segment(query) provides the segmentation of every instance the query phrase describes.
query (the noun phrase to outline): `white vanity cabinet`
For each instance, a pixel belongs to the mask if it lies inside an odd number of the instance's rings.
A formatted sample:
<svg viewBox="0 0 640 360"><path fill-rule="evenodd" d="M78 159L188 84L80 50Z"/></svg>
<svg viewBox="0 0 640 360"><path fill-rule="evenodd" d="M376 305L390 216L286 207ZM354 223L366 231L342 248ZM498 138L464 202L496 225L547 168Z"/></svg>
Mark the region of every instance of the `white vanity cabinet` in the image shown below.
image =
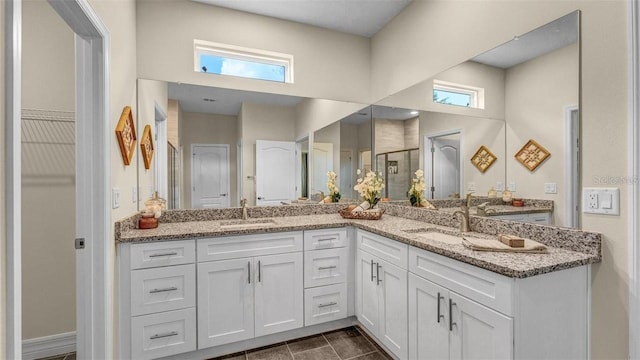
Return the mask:
<svg viewBox="0 0 640 360"><path fill-rule="evenodd" d="M491 216L491 218L513 221L529 223L534 223L548 225L552 224L552 212L546 212L544 213L536 213L514 214L507 214L503 215Z"/></svg>
<svg viewBox="0 0 640 360"><path fill-rule="evenodd" d="M401 359L407 359L408 347L407 333L408 329L407 318L407 245L361 230L357 230L356 240L358 247L356 265L356 314L359 320L367 330L392 352Z"/></svg>
<svg viewBox="0 0 640 360"><path fill-rule="evenodd" d="M197 241L198 251L198 348L202 349L302 327L304 323L302 231L281 233L251 235L201 239ZM250 257L241 257L248 254L255 255Z"/></svg>

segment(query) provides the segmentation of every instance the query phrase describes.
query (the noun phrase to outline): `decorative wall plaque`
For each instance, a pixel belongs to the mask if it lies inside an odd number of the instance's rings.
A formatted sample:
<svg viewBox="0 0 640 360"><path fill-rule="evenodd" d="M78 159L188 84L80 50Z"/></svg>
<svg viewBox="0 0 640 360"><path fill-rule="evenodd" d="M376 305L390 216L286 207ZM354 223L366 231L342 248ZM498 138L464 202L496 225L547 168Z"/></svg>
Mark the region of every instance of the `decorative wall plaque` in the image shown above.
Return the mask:
<svg viewBox="0 0 640 360"><path fill-rule="evenodd" d="M151 166L151 162L153 157L154 149L153 141L151 131L151 125L146 125L141 139L141 143L140 143L142 155L144 162L145 169L149 170Z"/></svg>
<svg viewBox="0 0 640 360"><path fill-rule="evenodd" d="M546 159L550 156L550 152L532 139L531 139L515 154L515 158L528 169L532 172Z"/></svg>
<svg viewBox="0 0 640 360"><path fill-rule="evenodd" d="M130 106L125 106L115 130L124 164L130 166L135 148L137 138L131 108Z"/></svg>
<svg viewBox="0 0 640 360"><path fill-rule="evenodd" d="M472 164L482 173L483 173L496 161L496 157L489 149L482 145L473 156L471 159Z"/></svg>

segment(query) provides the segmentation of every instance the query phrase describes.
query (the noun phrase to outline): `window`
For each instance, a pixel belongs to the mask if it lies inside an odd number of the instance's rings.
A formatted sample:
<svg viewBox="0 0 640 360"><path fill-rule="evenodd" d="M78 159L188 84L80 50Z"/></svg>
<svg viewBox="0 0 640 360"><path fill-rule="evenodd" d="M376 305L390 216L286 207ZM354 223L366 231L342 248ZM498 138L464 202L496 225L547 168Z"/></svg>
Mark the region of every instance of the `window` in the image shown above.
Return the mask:
<svg viewBox="0 0 640 360"><path fill-rule="evenodd" d="M293 83L293 56L286 54L246 48L223 44L208 42L200 40L194 40L194 71L213 74L234 76L254 79L287 83Z"/></svg>
<svg viewBox="0 0 640 360"><path fill-rule="evenodd" d="M476 87L448 82L438 80L434 80L433 91L433 102L439 103L447 105L451 105L474 108L484 109L484 89Z"/></svg>

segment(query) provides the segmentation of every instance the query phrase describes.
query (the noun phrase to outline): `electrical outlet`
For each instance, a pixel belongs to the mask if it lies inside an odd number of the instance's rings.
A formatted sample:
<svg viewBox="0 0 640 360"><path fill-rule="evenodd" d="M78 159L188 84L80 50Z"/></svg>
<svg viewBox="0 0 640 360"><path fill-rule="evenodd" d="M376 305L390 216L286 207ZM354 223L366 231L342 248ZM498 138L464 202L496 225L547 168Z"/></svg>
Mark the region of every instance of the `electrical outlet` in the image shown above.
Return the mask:
<svg viewBox="0 0 640 360"><path fill-rule="evenodd" d="M583 188L583 212L588 213L612 215L620 215L620 199L619 188Z"/></svg>
<svg viewBox="0 0 640 360"><path fill-rule="evenodd" d="M132 189L132 201L133 203L137 203L138 201L138 188L137 186L133 186Z"/></svg>
<svg viewBox="0 0 640 360"><path fill-rule="evenodd" d="M557 194L557 183L546 183L545 182L544 187L545 194Z"/></svg>
<svg viewBox="0 0 640 360"><path fill-rule="evenodd" d="M597 192L591 192L593 193L588 193L587 198L587 207L590 209L597 209L598 207L598 196Z"/></svg>
<svg viewBox="0 0 640 360"><path fill-rule="evenodd" d="M498 191L504 191L504 183L500 181L496 183L496 185L495 190Z"/></svg>
<svg viewBox="0 0 640 360"><path fill-rule="evenodd" d="M476 186L475 182L468 182L467 191L476 191Z"/></svg>
<svg viewBox="0 0 640 360"><path fill-rule="evenodd" d="M120 189L116 187L115 186L112 190L112 208L115 209L119 208L120 206Z"/></svg>
<svg viewBox="0 0 640 360"><path fill-rule="evenodd" d="M514 182L509 182L508 186L508 190L512 192L516 192L516 183Z"/></svg>

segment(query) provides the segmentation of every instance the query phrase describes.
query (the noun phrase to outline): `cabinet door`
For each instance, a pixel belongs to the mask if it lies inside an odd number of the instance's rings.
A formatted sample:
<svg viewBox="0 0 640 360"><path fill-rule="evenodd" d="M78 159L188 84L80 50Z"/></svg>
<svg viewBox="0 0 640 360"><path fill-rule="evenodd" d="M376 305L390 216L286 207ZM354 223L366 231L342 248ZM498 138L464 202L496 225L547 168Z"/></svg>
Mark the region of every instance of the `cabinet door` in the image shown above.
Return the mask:
<svg viewBox="0 0 640 360"><path fill-rule="evenodd" d="M410 273L409 278L408 305L409 333L409 359L416 360L430 360L449 359L449 317L447 303L449 291L427 280Z"/></svg>
<svg viewBox="0 0 640 360"><path fill-rule="evenodd" d="M197 308L198 316L198 348L203 348L254 338L254 274L252 274L253 258L238 259L198 263L198 304Z"/></svg>
<svg viewBox="0 0 640 360"><path fill-rule="evenodd" d="M407 318L407 278L408 274L407 270L402 269L383 260L377 260L376 278L378 276L379 310L379 330L378 337L386 347L401 359L406 359L408 355Z"/></svg>
<svg viewBox="0 0 640 360"><path fill-rule="evenodd" d="M511 359L513 355L513 320L499 313L450 291L451 311L453 325L450 334L450 349L451 359Z"/></svg>
<svg viewBox="0 0 640 360"><path fill-rule="evenodd" d="M303 256L301 252L293 253L255 257L254 261L257 279L255 286L255 333L256 337L303 327L304 322L303 287Z"/></svg>
<svg viewBox="0 0 640 360"><path fill-rule="evenodd" d="M375 257L363 251L359 250L357 254L356 271L356 315L359 321L370 331L377 336L379 323L378 290L377 280L375 276L377 263Z"/></svg>

